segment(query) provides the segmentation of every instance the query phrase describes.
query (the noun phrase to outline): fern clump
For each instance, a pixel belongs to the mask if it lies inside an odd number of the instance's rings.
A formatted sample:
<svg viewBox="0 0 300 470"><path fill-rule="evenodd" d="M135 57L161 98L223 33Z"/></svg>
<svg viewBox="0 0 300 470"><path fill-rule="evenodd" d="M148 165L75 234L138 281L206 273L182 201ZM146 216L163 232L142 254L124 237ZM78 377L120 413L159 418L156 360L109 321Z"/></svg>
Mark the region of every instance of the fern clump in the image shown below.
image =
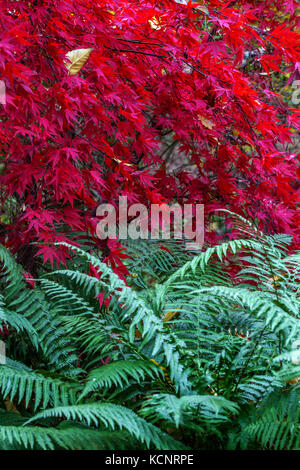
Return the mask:
<svg viewBox="0 0 300 470"><path fill-rule="evenodd" d="M96 256L73 246L69 246L76 264L75 270L70 263L66 268L45 274L35 281L34 288L25 281L22 270L4 247L0 247L1 274L0 321L7 352L6 364L0 365L0 447L4 449L300 449L299 405L300 369L296 348L299 338L299 254L288 255L290 238L282 235L264 236L240 219L244 238L224 243L198 254L188 254L182 250L161 252L151 243L151 264L145 265L147 245L137 248L135 258L133 246L128 268L137 275L127 284ZM91 264L98 276L88 275L86 267ZM108 301L99 303L99 296ZM145 256L141 264L140 251Z"/></svg>

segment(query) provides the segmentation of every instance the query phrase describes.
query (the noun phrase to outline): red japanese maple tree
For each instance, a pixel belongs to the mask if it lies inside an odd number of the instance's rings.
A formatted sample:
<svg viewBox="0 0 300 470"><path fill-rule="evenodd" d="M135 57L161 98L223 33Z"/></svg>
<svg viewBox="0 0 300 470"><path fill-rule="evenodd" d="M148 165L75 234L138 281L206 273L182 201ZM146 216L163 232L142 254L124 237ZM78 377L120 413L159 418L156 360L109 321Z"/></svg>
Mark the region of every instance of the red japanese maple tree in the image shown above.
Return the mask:
<svg viewBox="0 0 300 470"><path fill-rule="evenodd" d="M299 72L300 56L300 36L297 30L296 0L272 1L268 0L187 2L170 0L47 0L17 1L1 0L0 79L6 84L6 105L0 105L0 130L2 167L1 184L2 213L9 213L9 218L1 226L1 241L18 253L25 265L37 253L43 254L44 259L63 261L66 253L52 246L50 242L71 240L79 242L83 232L90 238L91 247L102 244L95 235L95 209L101 201L116 202L119 195L127 196L129 202L153 203L175 201L204 203L207 214L216 208L225 207L258 220L265 231L294 234L295 243L299 243L299 158L288 149L299 123L299 109L290 109L273 87L273 77L289 74L290 83ZM190 164L187 171L183 165L171 172L166 171L164 143L168 137L170 146L176 146L183 160ZM78 72L72 73L66 53L84 48L88 60ZM118 263L122 256L119 244L112 241L105 254Z"/></svg>

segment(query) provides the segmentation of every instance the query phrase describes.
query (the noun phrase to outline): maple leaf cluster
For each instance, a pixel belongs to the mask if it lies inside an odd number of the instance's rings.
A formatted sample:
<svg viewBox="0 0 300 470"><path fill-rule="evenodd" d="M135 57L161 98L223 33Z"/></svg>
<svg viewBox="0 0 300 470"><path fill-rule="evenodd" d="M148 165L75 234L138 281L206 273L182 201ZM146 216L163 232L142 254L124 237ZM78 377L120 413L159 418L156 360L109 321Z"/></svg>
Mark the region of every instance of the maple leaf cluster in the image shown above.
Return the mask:
<svg viewBox="0 0 300 470"><path fill-rule="evenodd" d="M272 85L273 74L289 74L292 78L300 62L300 39L295 1L231 1L181 2L172 0L98 0L63 0L15 1L1 0L0 78L6 85L6 105L0 105L1 161L5 167L0 177L2 215L10 202L9 220L1 223L1 243L22 254L35 242L34 248L29 250L29 256L42 254L44 260L64 262L67 252L52 246L53 241L70 241L81 244L81 237L88 239L91 247L99 247L119 272L127 273L121 258L126 256L117 241L104 242L97 239L95 209L103 201L115 204L120 196L127 196L129 204L139 202L146 204L176 201L180 203L203 203L207 214L221 206L256 219L266 232L285 232L293 235L295 243L299 243L299 155L288 150L299 125L299 109L289 109ZM167 172L162 146L167 136L190 168L183 167ZM88 52L83 61L72 68L70 61L79 48ZM214 234L208 232L206 237L213 242Z"/></svg>

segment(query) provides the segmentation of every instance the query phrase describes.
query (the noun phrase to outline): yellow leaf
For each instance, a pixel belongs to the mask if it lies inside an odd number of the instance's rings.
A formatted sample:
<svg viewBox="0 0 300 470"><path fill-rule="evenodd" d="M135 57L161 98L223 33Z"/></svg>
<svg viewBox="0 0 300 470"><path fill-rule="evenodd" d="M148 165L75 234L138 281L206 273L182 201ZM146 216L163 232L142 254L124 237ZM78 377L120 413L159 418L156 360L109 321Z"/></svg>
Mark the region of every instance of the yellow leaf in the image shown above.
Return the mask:
<svg viewBox="0 0 300 470"><path fill-rule="evenodd" d="M198 118L204 127L209 128L207 129L212 130L214 126L214 123L208 119L203 116L199 115L198 114Z"/></svg>
<svg viewBox="0 0 300 470"><path fill-rule="evenodd" d="M167 322L173 319L174 317L178 312L176 311L169 311L164 315L163 320L163 322Z"/></svg>
<svg viewBox="0 0 300 470"><path fill-rule="evenodd" d="M152 361L155 365L159 365L158 364L154 359L150 359L150 361Z"/></svg>
<svg viewBox="0 0 300 470"><path fill-rule="evenodd" d="M65 65L66 67L69 71L70 75L76 75L86 63L93 49L92 48L88 48L86 49L79 49L73 50L67 53L66 56L70 63L66 62Z"/></svg>
<svg viewBox="0 0 300 470"><path fill-rule="evenodd" d="M282 280L282 276L276 275L273 276L269 278L270 282L270 284L274 287L276 287L280 284L276 281L278 281Z"/></svg>
<svg viewBox="0 0 300 470"><path fill-rule="evenodd" d="M149 360L151 361L156 365L163 371L165 379L167 382L168 383L171 385L172 383L168 374L166 371L166 368L160 365L159 365L153 358Z"/></svg>
<svg viewBox="0 0 300 470"><path fill-rule="evenodd" d="M290 384L295 384L299 382L300 381L300 377L297 378L286 381L288 382L285 383Z"/></svg>
<svg viewBox="0 0 300 470"><path fill-rule="evenodd" d="M211 232L216 231L219 227L219 226L218 222L213 222L209 224L207 228L207 232Z"/></svg>
<svg viewBox="0 0 300 470"><path fill-rule="evenodd" d="M113 160L120 164L121 163L124 165L132 167L134 166L134 164L128 163L125 162L117 158L113 157Z"/></svg>
<svg viewBox="0 0 300 470"><path fill-rule="evenodd" d="M202 12L207 15L209 15L209 12L207 7L203 5L200 5L195 8L196 9Z"/></svg>
<svg viewBox="0 0 300 470"><path fill-rule="evenodd" d="M148 21L149 24L151 28L156 30L160 30L162 27L160 23L160 18L158 18L154 16L155 17L153 17L149 20Z"/></svg>

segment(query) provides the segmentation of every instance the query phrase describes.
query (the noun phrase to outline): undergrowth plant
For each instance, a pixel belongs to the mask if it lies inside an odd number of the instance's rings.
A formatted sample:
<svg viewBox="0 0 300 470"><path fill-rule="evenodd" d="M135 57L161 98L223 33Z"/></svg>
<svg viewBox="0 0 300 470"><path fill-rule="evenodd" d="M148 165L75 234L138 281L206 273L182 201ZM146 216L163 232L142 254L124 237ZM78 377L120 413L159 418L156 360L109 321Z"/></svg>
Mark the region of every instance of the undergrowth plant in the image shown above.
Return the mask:
<svg viewBox="0 0 300 470"><path fill-rule="evenodd" d="M239 220L240 230L244 232L243 238L218 245L199 254L182 253L175 258L165 249L162 256L154 245L149 244L152 266L140 264L140 256L130 258L130 269L135 275L126 284L98 256L68 245L73 258L66 268L45 274L34 280L25 279L22 269L4 247L0 246L1 273L0 320L7 353L6 362L0 366L0 449L300 449L299 403L300 365L296 350L299 338L299 253L287 254L291 238L284 235L264 236L245 221ZM153 283L151 276L152 271L158 273Z"/></svg>

